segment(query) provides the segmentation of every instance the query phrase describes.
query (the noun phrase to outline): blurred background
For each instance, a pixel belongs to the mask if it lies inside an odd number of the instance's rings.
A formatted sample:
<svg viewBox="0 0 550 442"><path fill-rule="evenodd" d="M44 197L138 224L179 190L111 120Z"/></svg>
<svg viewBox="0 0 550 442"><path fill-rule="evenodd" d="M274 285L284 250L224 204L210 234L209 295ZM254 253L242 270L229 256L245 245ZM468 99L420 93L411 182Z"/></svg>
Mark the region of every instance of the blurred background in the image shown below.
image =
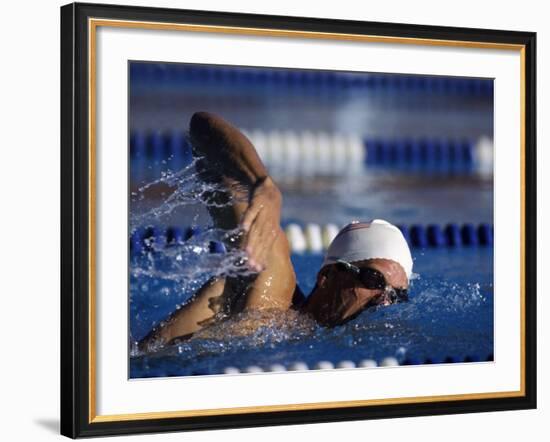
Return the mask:
<svg viewBox="0 0 550 442"><path fill-rule="evenodd" d="M185 137L191 115L200 110L214 112L243 130L253 143L284 194L283 221L345 224L352 219L385 218L397 224L463 222L492 223L493 210L492 181L493 151L493 83L491 79L243 67L164 63L131 62L129 70L130 82L130 129L131 185L133 190L159 177L164 170L178 170L191 161L191 153ZM159 221L168 224L190 223L188 206ZM147 210L144 204L132 206L134 211Z"/></svg>

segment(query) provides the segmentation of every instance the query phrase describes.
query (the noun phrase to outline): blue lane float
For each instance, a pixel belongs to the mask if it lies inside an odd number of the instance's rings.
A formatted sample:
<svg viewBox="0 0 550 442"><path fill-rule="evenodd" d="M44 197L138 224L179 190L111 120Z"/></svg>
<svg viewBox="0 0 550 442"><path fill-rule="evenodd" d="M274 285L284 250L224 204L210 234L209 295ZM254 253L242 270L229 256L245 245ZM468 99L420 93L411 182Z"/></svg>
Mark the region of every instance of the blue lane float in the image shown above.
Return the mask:
<svg viewBox="0 0 550 442"><path fill-rule="evenodd" d="M460 227L456 224L452 223L447 225L446 224L444 231L445 239L447 243L450 247L454 247L458 246L462 244L462 240L460 232Z"/></svg>
<svg viewBox="0 0 550 442"><path fill-rule="evenodd" d="M443 226L436 224L421 225L417 224L409 225L397 225L412 248L445 248L468 247L492 247L494 242L493 225L486 223L476 225L469 223L461 225L451 223ZM132 257L157 248L168 247L183 243L201 234L205 230L197 225L185 228L169 227L163 230L153 226L139 228L132 232L129 240ZM283 223L284 229L290 244L292 253L323 253L340 229L334 224L328 224L323 226L311 223L304 226L294 223ZM226 247L221 241L209 241L208 248L211 253L226 253Z"/></svg>
<svg viewBox="0 0 550 442"><path fill-rule="evenodd" d="M443 247L447 245L445 241L445 237L444 236L443 231L439 225L431 224L427 226L427 234L428 244L432 247Z"/></svg>
<svg viewBox="0 0 550 442"><path fill-rule="evenodd" d="M182 229L181 229L177 227L169 227L166 231L166 242L167 246L174 245L184 242Z"/></svg>
<svg viewBox="0 0 550 442"><path fill-rule="evenodd" d="M364 142L366 153L366 161L367 165L446 172L470 172L479 166L476 159L476 144L470 140L436 139L378 139L366 138Z"/></svg>
<svg viewBox="0 0 550 442"><path fill-rule="evenodd" d="M478 230L472 224L466 223L461 228L461 234L462 244L466 246L475 246L479 244L478 237Z"/></svg>
<svg viewBox="0 0 550 442"><path fill-rule="evenodd" d="M346 90L351 89L387 93L420 93L436 95L450 95L466 97L489 98L493 96L493 81L481 79L394 74L356 74L330 71L312 70L269 69L226 67L215 67L197 65L175 64L137 63L130 63L130 77L132 84L136 86L164 88L187 84L204 85L262 86L304 90L313 89Z"/></svg>
<svg viewBox="0 0 550 442"><path fill-rule="evenodd" d="M410 244L414 247L423 248L427 247L428 243L427 239L426 230L424 226L415 224L411 226L410 231Z"/></svg>
<svg viewBox="0 0 550 442"><path fill-rule="evenodd" d="M494 230L492 225L486 224L480 224L477 228L477 232L479 243L482 245L492 246L493 244L494 234Z"/></svg>
<svg viewBox="0 0 550 442"><path fill-rule="evenodd" d="M186 229L185 228L184 239L188 240L201 234L203 230L204 229L198 226L193 226Z"/></svg>
<svg viewBox="0 0 550 442"><path fill-rule="evenodd" d="M132 131L130 135L130 157L132 160L155 161L174 161L182 165L189 164L192 160L192 148L184 131L171 130L169 131L162 131L154 130L152 131Z"/></svg>

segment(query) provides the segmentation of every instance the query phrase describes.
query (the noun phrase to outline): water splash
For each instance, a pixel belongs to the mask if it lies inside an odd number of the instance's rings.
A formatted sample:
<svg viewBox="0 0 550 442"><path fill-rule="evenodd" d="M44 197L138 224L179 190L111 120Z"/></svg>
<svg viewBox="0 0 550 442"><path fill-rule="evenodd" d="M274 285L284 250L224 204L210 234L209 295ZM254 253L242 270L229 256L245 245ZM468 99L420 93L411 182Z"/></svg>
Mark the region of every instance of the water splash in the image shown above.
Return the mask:
<svg viewBox="0 0 550 442"><path fill-rule="evenodd" d="M136 336L157 325L158 318L167 316L175 308L180 308L201 287L210 279L222 277L247 277L257 274L247 266L248 256L239 246L245 233L240 227L223 229L210 225L196 230L189 238L175 240L157 232L143 240L143 247L133 254L130 269L130 304L133 330L137 330ZM249 200L249 189L245 186L227 182L215 168L207 168L203 158L197 157L189 164L177 172L164 170L159 178L141 185L131 193L130 209L130 234L139 233L139 229L162 224L175 210L184 210L196 220L198 211L228 209L237 202ZM216 243L224 243L226 251L222 253L212 253L211 246ZM130 343L132 356L138 354L133 338Z"/></svg>
<svg viewBox="0 0 550 442"><path fill-rule="evenodd" d="M210 227L182 242L176 242L166 245L167 239L165 235L156 236L155 241L151 241L134 262L130 271L131 276L136 278L142 276L172 281L183 284L199 279L203 279L206 274L208 278L219 276L246 276L256 274L246 266L248 259L246 252L237 247L244 233L240 228L226 230ZM229 249L226 253L212 253L210 247L213 242L221 242L228 245Z"/></svg>
<svg viewBox="0 0 550 442"><path fill-rule="evenodd" d="M214 169L205 170L198 173L197 164L204 164L204 159L200 157L195 157L192 162L177 172L168 169L162 172L159 178L142 185L135 190L131 192L130 231L134 231L141 226L148 224L154 224L171 214L176 210L188 206L202 206L206 208L212 207L221 208L230 206L237 201L248 201L249 189L245 186L234 184L229 185L224 183L220 174ZM151 206L151 200L158 203Z"/></svg>

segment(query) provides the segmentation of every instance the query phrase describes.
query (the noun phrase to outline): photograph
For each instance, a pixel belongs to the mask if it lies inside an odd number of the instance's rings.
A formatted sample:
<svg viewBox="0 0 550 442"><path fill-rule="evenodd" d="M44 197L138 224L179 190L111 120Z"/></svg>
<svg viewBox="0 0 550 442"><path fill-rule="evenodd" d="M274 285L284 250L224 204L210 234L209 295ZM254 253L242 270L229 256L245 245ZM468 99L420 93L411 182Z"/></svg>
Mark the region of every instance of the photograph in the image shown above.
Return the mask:
<svg viewBox="0 0 550 442"><path fill-rule="evenodd" d="M61 309L60 358L61 434L74 437L286 425L536 408L536 138L536 36L534 32L416 24L114 5L72 4L61 7Z"/></svg>
<svg viewBox="0 0 550 442"><path fill-rule="evenodd" d="M364 369L433 364L485 364L494 362L494 257L493 234L494 78L473 77L128 60L128 360L129 379L350 369Z"/></svg>

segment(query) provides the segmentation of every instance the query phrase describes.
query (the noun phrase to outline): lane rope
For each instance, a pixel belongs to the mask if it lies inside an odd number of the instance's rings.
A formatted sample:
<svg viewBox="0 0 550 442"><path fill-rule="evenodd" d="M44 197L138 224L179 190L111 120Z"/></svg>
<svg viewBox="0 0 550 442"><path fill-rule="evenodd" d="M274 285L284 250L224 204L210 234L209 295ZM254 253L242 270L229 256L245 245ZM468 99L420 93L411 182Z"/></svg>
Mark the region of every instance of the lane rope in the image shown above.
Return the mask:
<svg viewBox="0 0 550 442"><path fill-rule="evenodd" d="M343 360L336 362L325 360L320 360L310 365L303 361L295 361L285 364L280 363L267 365L258 364L240 367L232 366L228 366L223 369L224 374L256 373L267 372L276 372L297 371L320 370L339 369L362 368L390 367L401 366L422 365L445 364L471 362L490 362L494 360L493 354L489 354L484 358L476 354L463 357L449 356L441 358L426 358L422 359L410 358L406 358L401 361L391 355L378 360L372 359L362 359L357 361L349 360ZM213 372L204 374L218 374Z"/></svg>
<svg viewBox="0 0 550 442"><path fill-rule="evenodd" d="M242 129L244 133L254 145L261 159L275 176L290 176L314 174L355 174L361 172L366 167L381 167L414 171L421 171L445 173L464 173L475 172L485 175L492 175L493 165L493 141L486 137L482 137L475 142L465 139L379 139L363 138L359 135L305 131L301 132L248 130ZM169 164L171 168L188 164L192 161L192 149L184 131L155 131L149 132L133 131L130 136L130 157L134 162L142 160L141 168L151 166L148 162L159 164ZM133 163L132 168L134 173L139 172L140 166Z"/></svg>
<svg viewBox="0 0 550 442"><path fill-rule="evenodd" d="M225 86L230 85L237 86L241 85L249 87L266 86L276 88L288 88L297 93L325 90L369 90L375 92L400 93L407 92L434 95L452 95L464 97L492 98L494 85L492 80L465 78L457 78L438 76L363 74L358 74L315 70L269 69L212 67L196 65L173 65L149 63L130 63L130 79L135 86L145 86L148 90L152 87L166 88L168 86L176 87L182 84L191 84Z"/></svg>
<svg viewBox="0 0 550 442"><path fill-rule="evenodd" d="M454 223L443 225L433 224L423 225L419 224L407 225L397 225L412 248L445 248L468 247L493 247L494 235L493 225L488 223L475 224L471 223L460 224ZM154 226L137 228L130 236L130 248L132 256L138 255L145 251L150 251L155 249L183 243L191 238L200 236L204 229L197 226L184 228L170 227L164 230ZM339 225L333 224L320 225L313 223L309 223L304 226L294 223L283 224L291 249L294 254L311 253L322 254L340 230ZM210 253L223 253L227 251L225 246L221 241L209 241L208 248Z"/></svg>

